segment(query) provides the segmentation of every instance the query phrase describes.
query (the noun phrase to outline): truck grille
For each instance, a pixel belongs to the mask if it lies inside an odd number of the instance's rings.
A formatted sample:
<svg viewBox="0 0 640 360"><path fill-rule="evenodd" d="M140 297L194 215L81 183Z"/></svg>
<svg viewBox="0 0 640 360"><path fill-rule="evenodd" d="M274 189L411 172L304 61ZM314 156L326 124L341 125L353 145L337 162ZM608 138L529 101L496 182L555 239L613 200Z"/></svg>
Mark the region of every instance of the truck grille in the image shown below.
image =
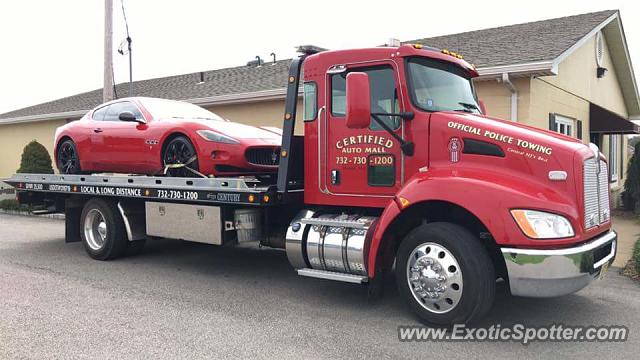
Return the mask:
<svg viewBox="0 0 640 360"><path fill-rule="evenodd" d="M583 173L584 189L584 225L585 229L589 229L593 227L604 223L608 221L610 216L609 189L608 169L607 164L603 161L593 157L584 161Z"/></svg>
<svg viewBox="0 0 640 360"><path fill-rule="evenodd" d="M245 153L245 157L248 162L255 165L270 166L275 166L279 164L280 154L280 147L265 147L267 148L259 147L261 148L255 147L257 148L249 148Z"/></svg>

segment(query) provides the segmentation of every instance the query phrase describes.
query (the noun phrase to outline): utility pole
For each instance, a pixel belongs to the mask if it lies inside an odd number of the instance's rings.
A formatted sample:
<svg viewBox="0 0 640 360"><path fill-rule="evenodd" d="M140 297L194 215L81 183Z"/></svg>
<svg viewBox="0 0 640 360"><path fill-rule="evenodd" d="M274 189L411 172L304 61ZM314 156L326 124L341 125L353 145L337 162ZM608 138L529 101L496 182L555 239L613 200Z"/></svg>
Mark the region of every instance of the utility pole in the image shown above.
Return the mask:
<svg viewBox="0 0 640 360"><path fill-rule="evenodd" d="M104 71L103 94L103 101L106 102L114 99L113 67L112 38L113 2L112 0L105 0L105 19L104 42Z"/></svg>

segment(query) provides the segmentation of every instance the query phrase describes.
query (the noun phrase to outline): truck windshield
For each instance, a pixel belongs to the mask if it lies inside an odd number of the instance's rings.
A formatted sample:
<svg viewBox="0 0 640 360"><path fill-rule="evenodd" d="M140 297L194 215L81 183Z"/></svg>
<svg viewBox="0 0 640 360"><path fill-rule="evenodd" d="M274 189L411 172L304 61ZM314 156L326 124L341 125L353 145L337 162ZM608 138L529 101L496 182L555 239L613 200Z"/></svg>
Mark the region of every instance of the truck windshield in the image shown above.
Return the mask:
<svg viewBox="0 0 640 360"><path fill-rule="evenodd" d="M407 74L409 79L411 96L415 106L426 111L461 111L473 113L481 113L470 78L463 69L451 63L422 57L415 57L408 60Z"/></svg>

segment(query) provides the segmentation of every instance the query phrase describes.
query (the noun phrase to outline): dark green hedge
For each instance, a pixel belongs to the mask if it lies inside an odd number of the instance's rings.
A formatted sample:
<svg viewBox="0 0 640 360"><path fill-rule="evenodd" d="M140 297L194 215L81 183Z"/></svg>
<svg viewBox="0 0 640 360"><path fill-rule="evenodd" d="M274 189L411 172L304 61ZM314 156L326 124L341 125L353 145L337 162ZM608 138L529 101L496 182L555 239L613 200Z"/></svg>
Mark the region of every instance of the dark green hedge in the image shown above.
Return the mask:
<svg viewBox="0 0 640 360"><path fill-rule="evenodd" d="M35 140L34 140L27 144L24 148L21 159L20 167L17 171L17 173L38 173L53 174L52 161L48 152L44 146Z"/></svg>

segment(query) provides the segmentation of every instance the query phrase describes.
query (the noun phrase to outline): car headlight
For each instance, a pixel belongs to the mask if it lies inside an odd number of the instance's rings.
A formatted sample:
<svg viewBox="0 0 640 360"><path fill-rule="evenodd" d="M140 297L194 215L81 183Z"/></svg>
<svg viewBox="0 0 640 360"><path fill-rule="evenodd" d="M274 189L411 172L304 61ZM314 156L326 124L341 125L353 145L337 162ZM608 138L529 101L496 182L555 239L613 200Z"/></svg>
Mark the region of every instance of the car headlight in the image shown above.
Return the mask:
<svg viewBox="0 0 640 360"><path fill-rule="evenodd" d="M545 212L532 210L516 209L518 210L511 210L511 213L514 219L520 228L528 237L538 239L543 239L562 238L574 236L574 231L569 221L563 216Z"/></svg>
<svg viewBox="0 0 640 360"><path fill-rule="evenodd" d="M220 143L233 144L239 144L239 141L231 137L209 130L200 130L196 131L196 133L206 140Z"/></svg>

